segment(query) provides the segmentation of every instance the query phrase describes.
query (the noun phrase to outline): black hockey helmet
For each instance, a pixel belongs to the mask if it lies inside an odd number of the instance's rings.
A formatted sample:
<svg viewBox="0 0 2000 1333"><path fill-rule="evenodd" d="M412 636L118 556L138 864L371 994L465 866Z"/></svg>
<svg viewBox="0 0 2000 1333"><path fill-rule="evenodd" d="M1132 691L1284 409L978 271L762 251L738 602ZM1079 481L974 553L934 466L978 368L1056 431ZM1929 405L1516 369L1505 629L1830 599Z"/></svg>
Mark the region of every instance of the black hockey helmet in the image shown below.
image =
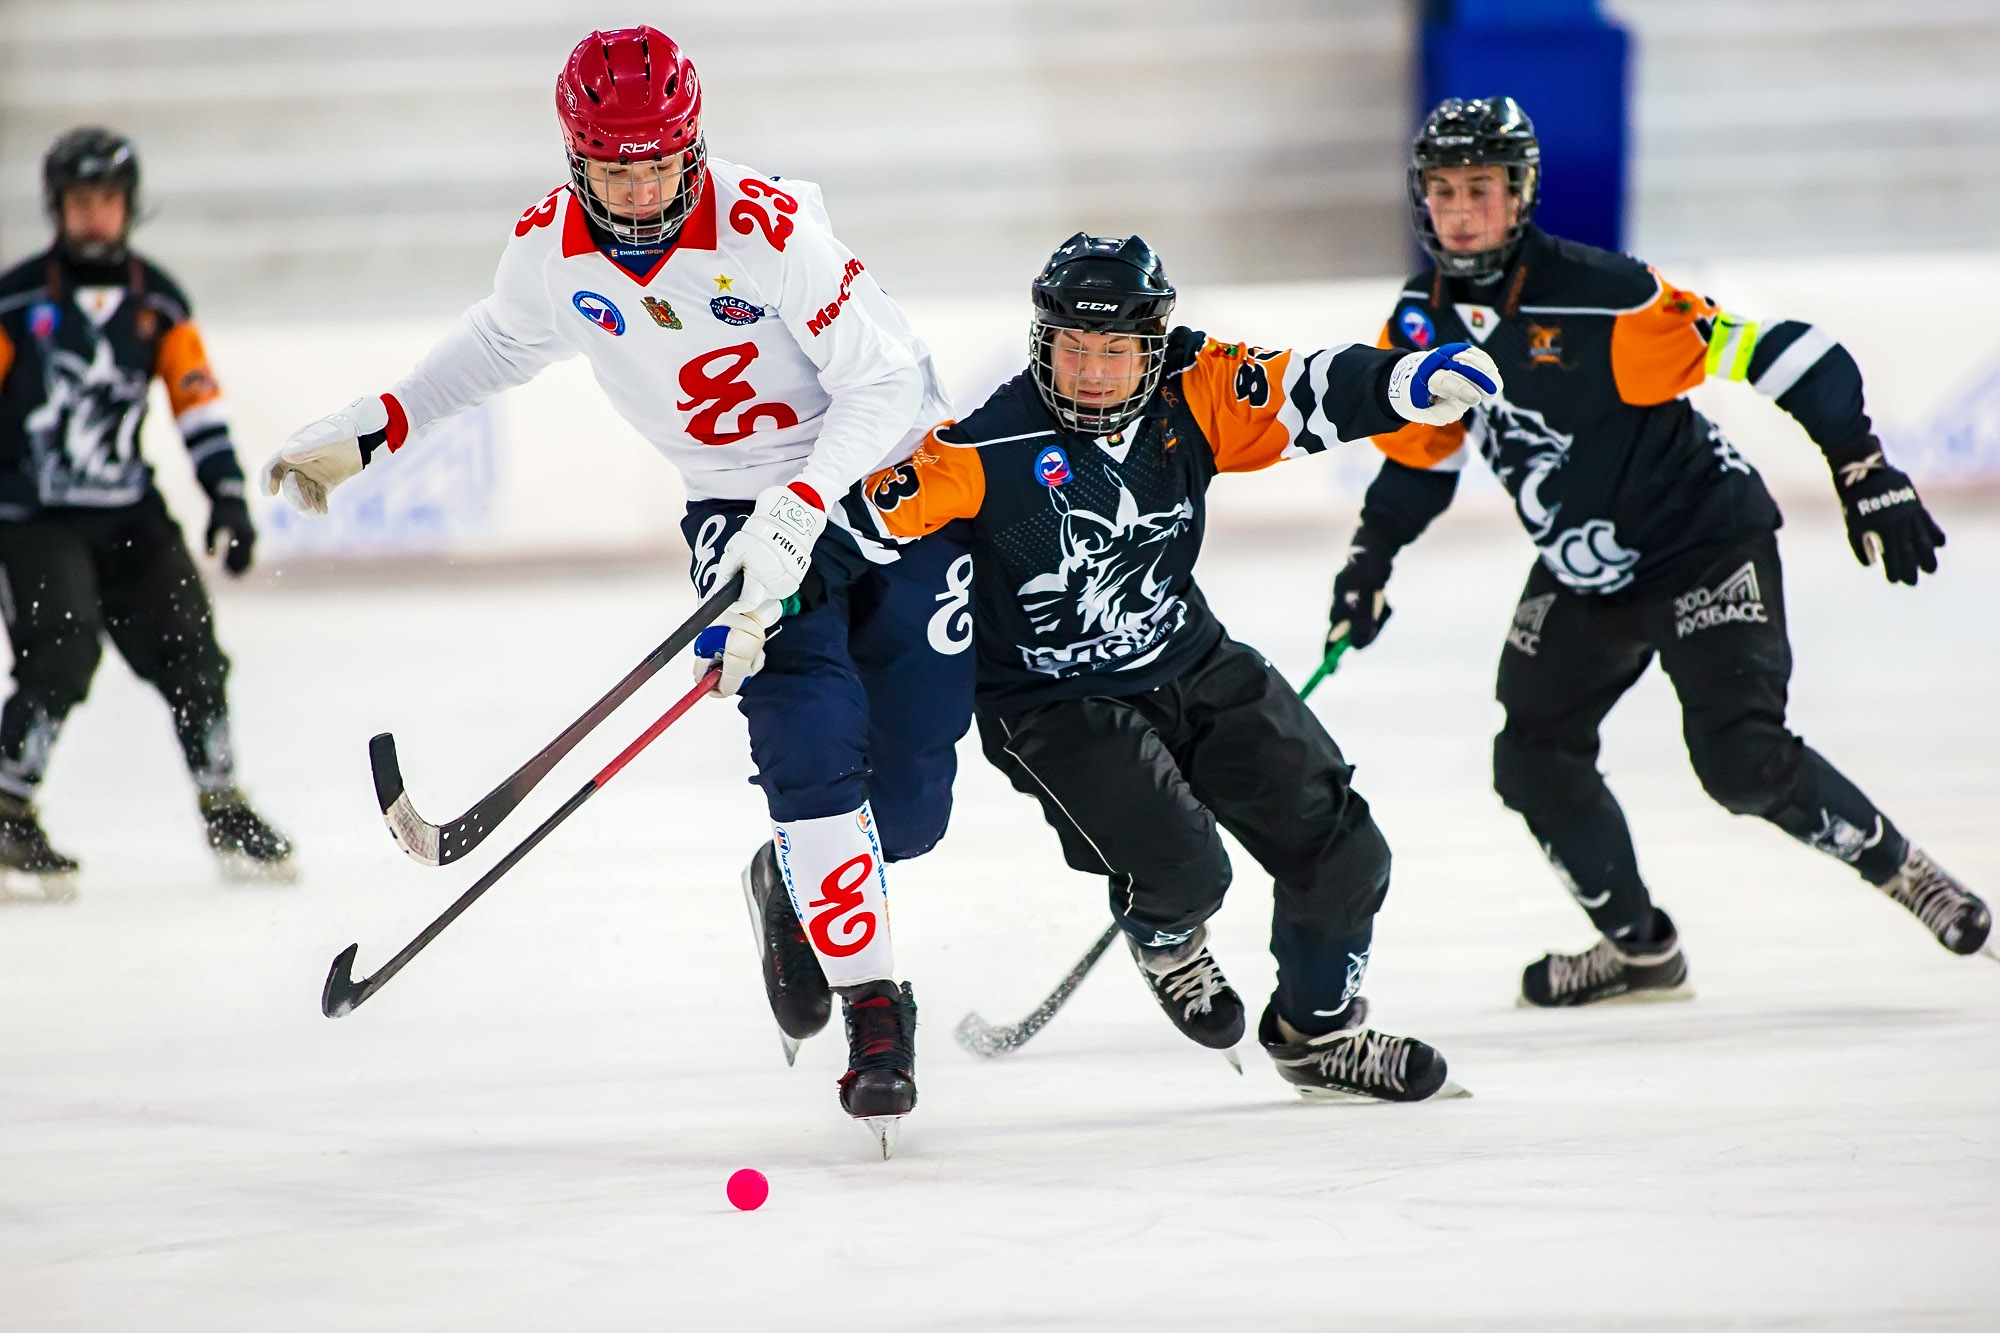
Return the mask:
<svg viewBox="0 0 2000 1333"><path fill-rule="evenodd" d="M1447 99L1431 111L1414 141L1407 176L1409 199L1420 244L1446 276L1482 281L1497 277L1530 222L1539 198L1540 150L1532 121L1514 98L1502 96L1475 100ZM1510 191L1520 203L1516 218L1500 246L1468 254L1446 251L1432 222L1426 196L1426 172L1438 168L1485 165L1504 167Z"/></svg>
<svg viewBox="0 0 2000 1333"><path fill-rule="evenodd" d="M90 247L94 252L75 256L83 260L115 262L123 258L125 244L137 212L140 177L137 149L128 138L103 126L82 126L66 132L55 140L43 159L43 204L60 237L62 222L62 201L67 190L82 185L109 185L122 191L126 202L126 229L114 247Z"/></svg>
<svg viewBox="0 0 2000 1333"><path fill-rule="evenodd" d="M1177 295L1156 252L1141 237L1105 238L1078 232L1059 246L1032 285L1031 355L1034 378L1047 405L1067 429L1095 436L1113 434L1137 417L1159 385L1165 361L1168 320ZM1120 335L1132 341L1131 352L1146 361L1137 389L1112 401L1057 392L1054 359L1057 342L1065 331Z"/></svg>

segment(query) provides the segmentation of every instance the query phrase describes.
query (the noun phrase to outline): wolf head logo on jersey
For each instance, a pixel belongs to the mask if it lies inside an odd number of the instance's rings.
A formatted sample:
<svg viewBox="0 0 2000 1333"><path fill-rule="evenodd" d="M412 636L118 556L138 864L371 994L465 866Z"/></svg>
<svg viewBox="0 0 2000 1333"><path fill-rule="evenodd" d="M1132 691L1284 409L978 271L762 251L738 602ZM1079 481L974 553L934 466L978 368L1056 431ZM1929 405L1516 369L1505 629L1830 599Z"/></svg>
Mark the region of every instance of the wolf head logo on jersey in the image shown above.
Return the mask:
<svg viewBox="0 0 2000 1333"><path fill-rule="evenodd" d="M1596 518L1567 529L1559 529L1561 474L1574 442L1574 435L1554 429L1541 412L1513 405L1500 395L1475 410L1469 438L1514 498L1519 517L1547 567L1569 588L1594 592L1613 592L1629 583L1640 554L1621 545L1611 520Z"/></svg>
<svg viewBox="0 0 2000 1333"><path fill-rule="evenodd" d="M1060 515L1059 568L1022 583L1017 594L1036 634L1065 641L1061 647L1023 647L1023 660L1029 669L1058 677L1073 674L1089 665L1109 663L1122 670L1150 662L1187 618L1187 603L1172 591L1170 579L1159 574L1159 564L1176 536L1187 530L1194 518L1193 502L1184 498L1171 510L1142 516L1130 491L1119 481L1116 514L1111 519L1069 503L1063 490L1048 491Z"/></svg>
<svg viewBox="0 0 2000 1333"><path fill-rule="evenodd" d="M43 500L57 500L67 494L129 484L139 463L137 436L149 385L149 375L124 369L114 359L110 342L98 339L90 360L63 348L52 348L46 362L44 401L24 419Z"/></svg>
<svg viewBox="0 0 2000 1333"><path fill-rule="evenodd" d="M575 308L586 318L609 334L616 336L622 335L625 330L625 322L621 312L608 298L590 291L577 291L572 298Z"/></svg>

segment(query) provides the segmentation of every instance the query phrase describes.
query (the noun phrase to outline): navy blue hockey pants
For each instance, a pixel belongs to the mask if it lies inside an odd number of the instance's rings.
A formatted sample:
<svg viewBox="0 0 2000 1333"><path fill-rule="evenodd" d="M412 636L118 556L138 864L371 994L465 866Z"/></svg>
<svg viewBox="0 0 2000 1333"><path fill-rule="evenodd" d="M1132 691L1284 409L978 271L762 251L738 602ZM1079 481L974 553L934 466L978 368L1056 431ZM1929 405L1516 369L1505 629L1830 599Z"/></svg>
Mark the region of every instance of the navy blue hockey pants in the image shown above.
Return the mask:
<svg viewBox="0 0 2000 1333"><path fill-rule="evenodd" d="M869 562L848 534L831 525L817 544L800 611L785 618L767 639L765 665L741 689L738 706L748 721L753 762L774 822L830 817L871 803L886 861L920 856L941 840L949 819L957 742L969 727L975 671L972 644L972 559L964 533L954 526L900 548L900 558L886 565ZM691 501L682 528L692 550L692 578L702 596L710 592L722 548L753 507L744 501Z"/></svg>

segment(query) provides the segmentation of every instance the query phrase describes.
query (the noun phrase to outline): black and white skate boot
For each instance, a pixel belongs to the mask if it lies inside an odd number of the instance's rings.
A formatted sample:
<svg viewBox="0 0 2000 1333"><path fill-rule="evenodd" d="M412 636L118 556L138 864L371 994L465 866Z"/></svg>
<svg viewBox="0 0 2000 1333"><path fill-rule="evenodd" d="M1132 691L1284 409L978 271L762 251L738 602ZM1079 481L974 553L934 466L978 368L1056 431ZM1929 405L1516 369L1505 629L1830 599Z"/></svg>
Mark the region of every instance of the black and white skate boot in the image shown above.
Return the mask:
<svg viewBox="0 0 2000 1333"><path fill-rule="evenodd" d="M765 842L742 873L742 884L754 931L768 1003L779 1028L786 1062L791 1065L803 1040L823 1030L831 1014L831 994L820 963L809 942L784 883L773 842Z"/></svg>
<svg viewBox="0 0 2000 1333"><path fill-rule="evenodd" d="M1274 1005L1267 1005L1260 1021L1257 1038L1275 1064L1280 1075L1309 1100L1405 1102L1468 1096L1464 1089L1449 1080L1446 1059L1434 1048L1415 1038L1388 1035L1366 1027L1367 1002L1359 996L1349 1002L1342 1027L1325 1035L1294 1038L1282 1031Z"/></svg>
<svg viewBox="0 0 2000 1333"><path fill-rule="evenodd" d="M841 989L849 1050L849 1068L839 1081L839 1097L843 1110L866 1125L875 1136L885 1161L893 1151L898 1123L916 1104L917 1090L914 1078L914 1037L918 1015L910 984L878 981Z"/></svg>
<svg viewBox="0 0 2000 1333"><path fill-rule="evenodd" d="M293 847L289 840L251 808L241 790L233 788L219 792L203 792L198 801L206 827L207 842L218 858L225 879L238 882L290 883L297 879L297 866L293 859Z"/></svg>
<svg viewBox="0 0 2000 1333"><path fill-rule="evenodd" d="M1963 956L1983 951L2000 961L2000 951L1990 946L1991 918L1987 905L1914 845L1896 874L1878 888L1918 918L1946 949Z"/></svg>
<svg viewBox="0 0 2000 1333"><path fill-rule="evenodd" d="M64 902L74 899L80 863L52 848L32 802L0 792L0 900Z"/></svg>
<svg viewBox="0 0 2000 1333"><path fill-rule="evenodd" d="M1694 997L1674 924L1664 911L1656 908L1651 942L1623 945L1605 936L1582 954L1549 954L1524 969L1519 1005L1523 1007L1567 1007L1606 1002L1628 1003L1686 1000Z"/></svg>
<svg viewBox="0 0 2000 1333"><path fill-rule="evenodd" d="M1127 934L1127 941L1136 963L1160 1006L1179 1031L1199 1044L1222 1052L1240 1074L1241 1064L1233 1049L1243 1037L1246 1025L1245 1005L1226 979L1206 945L1205 925L1177 945L1160 947L1142 946Z"/></svg>

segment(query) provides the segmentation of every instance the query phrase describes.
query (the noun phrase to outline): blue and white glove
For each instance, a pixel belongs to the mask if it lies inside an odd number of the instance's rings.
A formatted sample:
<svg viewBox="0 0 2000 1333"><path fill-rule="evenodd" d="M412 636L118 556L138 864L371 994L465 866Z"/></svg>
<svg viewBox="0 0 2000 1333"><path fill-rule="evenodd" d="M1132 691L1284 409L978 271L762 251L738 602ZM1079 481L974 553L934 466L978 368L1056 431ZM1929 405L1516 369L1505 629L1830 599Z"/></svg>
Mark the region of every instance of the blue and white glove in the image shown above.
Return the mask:
<svg viewBox="0 0 2000 1333"><path fill-rule="evenodd" d="M1447 343L1427 352L1411 352L1393 366L1388 394L1392 408L1407 421L1439 426L1456 422L1465 412L1499 395L1504 385L1494 360L1481 349L1466 342Z"/></svg>
<svg viewBox="0 0 2000 1333"><path fill-rule="evenodd" d="M735 696L745 680L763 667L765 639L784 614L784 603L746 575L741 598L698 636L692 649L697 659L693 675L698 682L713 667L721 667L721 677L711 694L718 697Z"/></svg>

